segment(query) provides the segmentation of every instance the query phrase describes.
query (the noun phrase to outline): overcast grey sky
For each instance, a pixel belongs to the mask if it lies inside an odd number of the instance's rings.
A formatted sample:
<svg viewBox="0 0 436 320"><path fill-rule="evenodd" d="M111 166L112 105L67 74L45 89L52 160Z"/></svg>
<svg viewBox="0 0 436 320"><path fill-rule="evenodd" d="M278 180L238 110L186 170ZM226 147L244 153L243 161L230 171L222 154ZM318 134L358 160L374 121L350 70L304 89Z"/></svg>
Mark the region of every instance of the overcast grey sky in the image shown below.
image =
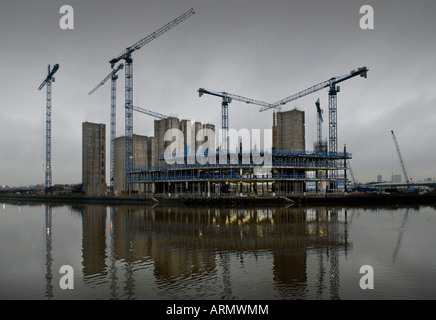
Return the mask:
<svg viewBox="0 0 436 320"><path fill-rule="evenodd" d="M37 90L47 71L47 64L60 64L53 87L52 126L52 167L53 183L81 183L81 128L84 121L106 123L109 138L110 108L110 81L91 96L87 95L110 71L109 60L140 39L150 34L193 7L196 14L134 53L134 105L169 115L221 125L221 100L212 96L198 97L197 89L201 87L214 91L224 91L272 103L333 77L343 75L356 68L366 66L370 69L367 79L356 77L342 83L338 99L338 144L340 151L345 143L353 156L351 164L356 179L363 182L374 181L379 173L388 181L392 173L402 174L390 131L395 131L410 178L416 181L429 177L436 178L436 149L433 142L436 132L435 48L436 20L436 2L432 0L403 1L329 0L268 0L137 0L115 1L2 0L0 6L0 35L2 68L0 104L0 185L24 185L44 183L45 90ZM235 101L229 107L230 128L272 128L272 111L260 112L258 107ZM306 150L312 150L316 138L316 114L315 101L319 98L327 120L328 93L326 89L287 104L287 110L296 107L306 112ZM124 71L118 81L117 136L124 135ZM153 117L134 113L134 134L153 135ZM75 30L61 30L59 9L66 3L74 8ZM362 30L359 26L361 15L358 10L364 5L373 5L375 30ZM323 127L323 137L329 136L326 120Z"/></svg>

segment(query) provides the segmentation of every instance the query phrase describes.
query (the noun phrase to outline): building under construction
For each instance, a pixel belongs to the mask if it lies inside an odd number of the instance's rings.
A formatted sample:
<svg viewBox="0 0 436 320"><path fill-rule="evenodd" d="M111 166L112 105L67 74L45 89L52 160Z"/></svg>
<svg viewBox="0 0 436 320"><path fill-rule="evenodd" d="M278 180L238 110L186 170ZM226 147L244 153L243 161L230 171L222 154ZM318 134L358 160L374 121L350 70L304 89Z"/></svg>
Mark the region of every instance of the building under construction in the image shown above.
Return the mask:
<svg viewBox="0 0 436 320"><path fill-rule="evenodd" d="M142 138L133 134L133 112L136 108L133 104L133 53L194 14L195 10L191 9L174 20L128 47L119 55L109 60L112 72L89 93L94 92L111 78L111 171L110 188L116 193L121 192L177 194L185 193L203 195L207 194L278 193L294 194L308 191L323 192L338 190L341 182L346 186L346 162L351 156L345 152L338 152L337 125L337 95L340 91L338 84L357 76L366 78L369 69L365 67L356 69L342 76L331 78L285 98L272 104L223 92L213 92L202 88L198 90L200 97L205 94L221 98L222 117L221 150L211 147L211 135L207 134L202 141L197 141L196 125L187 125L188 121L182 120L172 117L164 117L155 122L155 136ZM329 109L329 140L328 150L319 138L316 145L315 151L309 152L305 149L304 113L297 110L274 113L273 125L272 150L263 150L261 157L271 160L267 165L252 160L260 156L250 149L249 154L244 154L243 147L231 151L228 144L228 106L233 100L260 106L260 112L272 109L276 110L290 102L328 87ZM124 68L122 63L115 67L123 59L125 63L125 144L119 138L117 151L122 154L115 157L115 130L116 86L117 72ZM197 143L200 143L202 160L206 157L208 161L204 162L197 159ZM167 139L168 130L177 131L176 140ZM203 128L207 125L199 124L198 128ZM170 148L170 156L168 159L167 149ZM47 99L47 109L49 109L49 99ZM178 132L182 138L177 140ZM48 171L47 178L52 175ZM119 163L114 163L117 158Z"/></svg>
<svg viewBox="0 0 436 320"><path fill-rule="evenodd" d="M307 192L323 193L337 190L346 183L346 161L352 157L347 152L305 151L305 116L304 111L295 110L274 113L272 129L273 133L272 150L246 152L242 147L225 153L205 147L212 137L198 136L202 129L211 129L206 132L215 132L215 126L171 117L154 121L155 137L134 136L133 169L125 170L125 156L124 137L120 137L115 140L114 193L127 192L141 194L162 194L171 196L188 195L200 196L247 195L272 195L301 194ZM184 137L178 140L168 133L172 129L178 131ZM269 163L256 161L256 156L261 159L269 159ZM198 154L202 145L201 157L199 161Z"/></svg>

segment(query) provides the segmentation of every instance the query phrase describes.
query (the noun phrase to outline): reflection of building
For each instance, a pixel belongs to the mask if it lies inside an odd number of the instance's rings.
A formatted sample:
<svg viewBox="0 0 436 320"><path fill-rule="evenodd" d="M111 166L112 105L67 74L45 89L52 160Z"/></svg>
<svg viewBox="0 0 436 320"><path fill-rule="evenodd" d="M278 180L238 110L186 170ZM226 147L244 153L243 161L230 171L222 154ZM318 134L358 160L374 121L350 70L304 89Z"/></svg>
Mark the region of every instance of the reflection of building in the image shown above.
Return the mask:
<svg viewBox="0 0 436 320"><path fill-rule="evenodd" d="M271 277L273 289L281 298L306 297L311 289L308 282L317 283L317 292L323 297L329 293L324 290L330 287L333 298L339 286L337 251L348 247L345 221L340 220L335 212L324 208L312 209L298 207L260 208L238 208L168 207L116 206L112 208L110 225L111 243L111 250L105 249L108 244L106 225L107 214L105 206L87 205L83 211L83 271L85 275L106 274L115 283L110 285L115 291L121 289L129 297L135 297L135 291L144 290L139 284L144 274L141 268L152 268L145 273L151 274L161 290L182 291L196 286L201 279L209 279L211 286L217 286L215 281L219 281L219 292L210 293L224 299L231 299L235 291L233 279L236 275L234 266L240 264L245 257L254 257L259 265L273 273ZM313 250L326 255L320 258L320 276L307 266L314 255ZM255 273L244 275L254 281L260 275ZM105 264L109 255L112 267ZM119 292L111 292L113 297L118 296Z"/></svg>
<svg viewBox="0 0 436 320"><path fill-rule="evenodd" d="M106 257L106 207L99 205L85 205L82 216L82 222L83 238L82 245L83 267L83 271L84 275L101 274L105 274L107 270L107 266L105 261Z"/></svg>
<svg viewBox="0 0 436 320"><path fill-rule="evenodd" d="M99 124L84 122L82 125L82 175L83 191L85 195L92 196L104 195L106 191L106 151L105 128L105 124Z"/></svg>

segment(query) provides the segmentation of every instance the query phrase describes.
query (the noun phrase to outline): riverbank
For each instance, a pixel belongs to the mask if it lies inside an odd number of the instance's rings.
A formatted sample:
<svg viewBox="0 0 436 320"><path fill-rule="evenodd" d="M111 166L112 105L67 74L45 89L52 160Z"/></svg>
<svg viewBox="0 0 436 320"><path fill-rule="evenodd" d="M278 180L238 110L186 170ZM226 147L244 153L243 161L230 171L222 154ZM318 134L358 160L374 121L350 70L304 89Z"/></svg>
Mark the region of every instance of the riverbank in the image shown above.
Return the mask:
<svg viewBox="0 0 436 320"><path fill-rule="evenodd" d="M427 204L436 204L436 192L429 193L401 193L383 194L361 193L339 194L312 194L293 196L294 195L257 196L253 195L243 196L191 196L185 195L175 196L159 195L147 196L133 195L90 197L79 195L43 195L21 194L0 194L0 201L22 203L51 203L56 204L73 203L96 204L105 204L112 205L116 204L155 205L159 204L166 205L209 205L242 206L247 205L258 206L281 205L380 205L410 204L412 205Z"/></svg>

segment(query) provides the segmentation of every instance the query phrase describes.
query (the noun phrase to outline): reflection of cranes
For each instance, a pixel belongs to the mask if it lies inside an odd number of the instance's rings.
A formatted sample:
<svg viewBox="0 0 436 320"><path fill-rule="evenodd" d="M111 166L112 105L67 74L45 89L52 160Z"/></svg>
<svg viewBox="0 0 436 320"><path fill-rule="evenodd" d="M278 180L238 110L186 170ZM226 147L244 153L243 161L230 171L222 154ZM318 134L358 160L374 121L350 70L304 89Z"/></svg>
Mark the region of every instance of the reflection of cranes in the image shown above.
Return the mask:
<svg viewBox="0 0 436 320"><path fill-rule="evenodd" d="M405 228L406 223L408 219L409 208L407 208L401 224L400 230L397 241L396 246L394 249L393 254L393 262L396 262L396 260L401 243L403 235Z"/></svg>
<svg viewBox="0 0 436 320"><path fill-rule="evenodd" d="M321 207L316 210L316 217L317 225L316 234L323 236L327 241L326 245L319 248L318 261L318 269L316 285L316 299L322 298L324 291L328 286L324 282L329 281L328 287L330 292L330 299L339 299L340 276L339 255L339 247L336 243L341 235L338 208L332 208ZM345 254L347 254L347 250L349 245L348 240L348 231L349 225L347 219L347 210L345 210L344 215L345 220L343 225L344 227L344 244ZM331 242L335 242L332 246Z"/></svg>
<svg viewBox="0 0 436 320"><path fill-rule="evenodd" d="M46 297L50 300L53 296L53 289L52 280L53 276L51 268L53 259L51 254L52 248L52 209L51 205L45 205L45 232L46 254L46 273L45 277L46 281Z"/></svg>
<svg viewBox="0 0 436 320"><path fill-rule="evenodd" d="M114 214L115 216L114 210L115 210L113 206L111 206L110 209L110 261L111 263L109 268L109 272L111 280L110 286L112 299L116 299L118 298L117 291L118 288L117 283L117 277L116 272L117 274L116 259L115 248L114 219Z"/></svg>
<svg viewBox="0 0 436 320"><path fill-rule="evenodd" d="M335 299L335 300L339 299L339 287L340 283L339 274L339 256L338 247L335 245L330 248L328 256L330 261L330 271L329 275L330 279L330 289L331 299ZM338 213L337 209L330 209L330 213L329 234L337 235L339 234L338 227Z"/></svg>
<svg viewBox="0 0 436 320"><path fill-rule="evenodd" d="M234 297L232 293L231 277L230 262L230 255L228 251L224 251L226 252L220 252L219 254L221 262L222 271L223 283L223 289L222 296L219 298L226 300L233 299Z"/></svg>

